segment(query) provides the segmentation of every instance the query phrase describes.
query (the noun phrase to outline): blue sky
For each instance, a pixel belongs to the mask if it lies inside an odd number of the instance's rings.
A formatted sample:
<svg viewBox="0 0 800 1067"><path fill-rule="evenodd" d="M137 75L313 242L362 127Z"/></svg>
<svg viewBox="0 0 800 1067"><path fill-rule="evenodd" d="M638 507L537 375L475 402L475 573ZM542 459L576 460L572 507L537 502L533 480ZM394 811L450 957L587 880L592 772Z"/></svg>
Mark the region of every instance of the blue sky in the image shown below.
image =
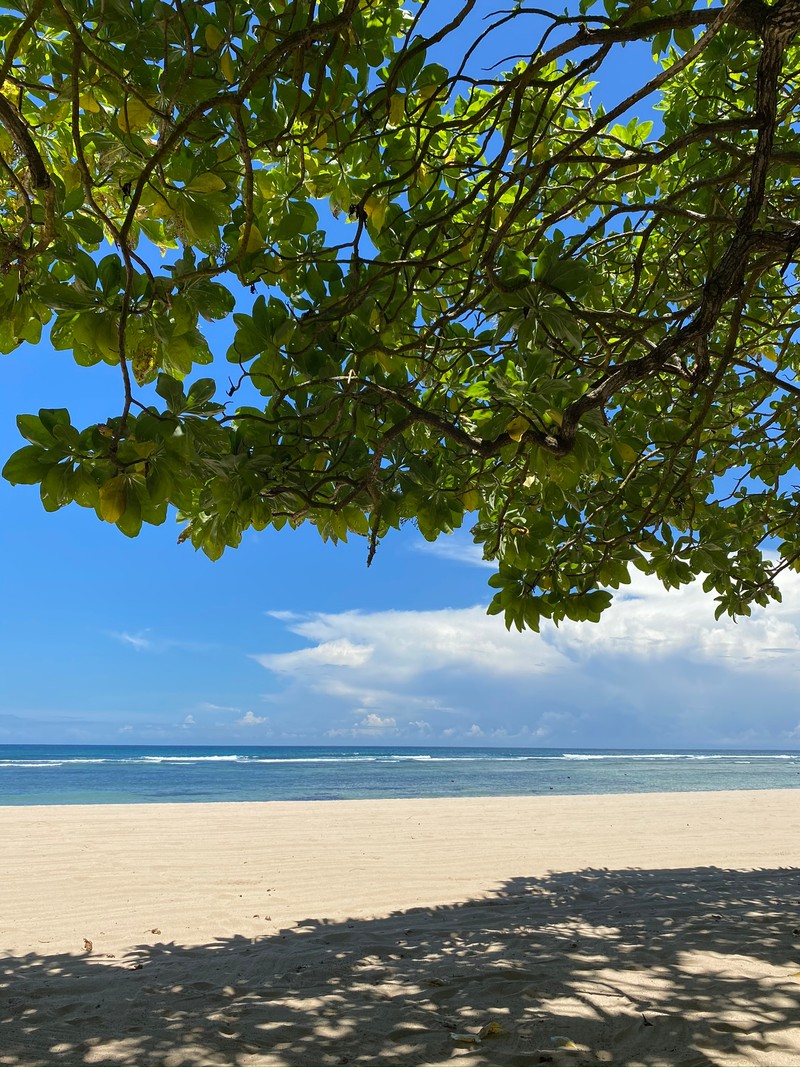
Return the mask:
<svg viewBox="0 0 800 1067"><path fill-rule="evenodd" d="M365 544L324 545L312 528L245 535L242 546L215 564L176 541L179 528L172 520L132 541L77 506L47 516L35 488L0 486L0 563L3 627L0 648L0 743L305 744L408 744L633 747L800 747L800 711L796 701L800 644L800 582L792 575L784 587L785 603L740 624L713 621L713 605L697 587L670 595L640 576L598 627L568 625L539 635L507 633L501 620L486 616L488 570L475 554L467 532L428 546L410 525L383 543L369 572ZM0 358L0 457L20 447L13 416L42 407L68 406L77 426L104 419L120 410L118 371L103 366L84 371L45 344ZM224 326L214 332L214 347L223 355L231 337ZM611 100L625 86L620 76L610 81ZM643 59L626 51L627 72Z"/></svg>

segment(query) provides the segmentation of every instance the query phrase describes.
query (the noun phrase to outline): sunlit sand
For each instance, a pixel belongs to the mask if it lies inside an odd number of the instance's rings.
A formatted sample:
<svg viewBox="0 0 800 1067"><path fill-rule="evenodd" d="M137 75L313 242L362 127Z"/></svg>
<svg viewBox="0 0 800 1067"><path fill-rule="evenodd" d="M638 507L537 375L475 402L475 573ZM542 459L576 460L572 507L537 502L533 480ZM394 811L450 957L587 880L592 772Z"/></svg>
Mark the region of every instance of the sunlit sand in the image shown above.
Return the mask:
<svg viewBox="0 0 800 1067"><path fill-rule="evenodd" d="M565 797L0 808L4 860L1 899L0 1064L238 1064L512 1064L561 1063L775 1065L800 1063L800 873L795 866L800 838L800 792L786 791Z"/></svg>

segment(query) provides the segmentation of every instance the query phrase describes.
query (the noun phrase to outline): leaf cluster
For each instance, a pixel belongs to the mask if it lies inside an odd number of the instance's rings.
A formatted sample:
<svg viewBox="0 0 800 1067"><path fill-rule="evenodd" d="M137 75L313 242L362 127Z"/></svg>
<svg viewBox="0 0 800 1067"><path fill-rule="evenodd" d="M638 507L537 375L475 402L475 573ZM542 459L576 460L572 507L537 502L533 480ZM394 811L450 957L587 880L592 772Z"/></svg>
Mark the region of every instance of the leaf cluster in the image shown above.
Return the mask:
<svg viewBox="0 0 800 1067"><path fill-rule="evenodd" d="M324 539L367 538L369 561L388 531L412 520L431 541L469 521L486 557L497 562L491 610L518 627L538 627L542 618L596 621L635 567L671 587L700 578L724 611L737 616L778 596L776 577L800 561L800 491L797 487L797 254L800 243L797 0L711 7L670 0L590 3L556 15L518 5L481 23L466 54L447 44L471 29L472 1L445 13L429 0L323 0L311 5L287 0L26 0L0 14L0 351L43 337L87 368L102 361L120 368L120 411L80 431L63 408L18 418L25 444L3 468L9 482L38 485L48 511L76 501L131 537L177 508L185 539L216 560L246 529L312 522ZM630 41L650 42L652 77L611 108L597 103L608 71ZM213 361L207 322L229 322L230 388L194 370ZM487 71L478 57L511 34L526 51Z"/></svg>

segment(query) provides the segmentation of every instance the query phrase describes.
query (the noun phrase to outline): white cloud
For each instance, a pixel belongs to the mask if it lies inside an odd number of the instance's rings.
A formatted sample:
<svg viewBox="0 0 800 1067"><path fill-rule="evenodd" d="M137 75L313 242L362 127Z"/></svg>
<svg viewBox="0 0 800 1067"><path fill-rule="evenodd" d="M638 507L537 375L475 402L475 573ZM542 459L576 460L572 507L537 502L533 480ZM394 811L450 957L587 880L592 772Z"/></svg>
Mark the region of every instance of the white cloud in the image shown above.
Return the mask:
<svg viewBox="0 0 800 1067"><path fill-rule="evenodd" d="M484 559L481 547L465 539L463 534L454 534L439 537L435 542L428 542L423 540L415 541L414 546L415 550L444 559L455 562L483 568L495 569L496 563Z"/></svg>
<svg viewBox="0 0 800 1067"><path fill-rule="evenodd" d="M470 608L429 611L391 611L372 613L350 612L334 615L319 614L291 622L288 628L294 633L316 643L310 647L294 652L253 656L261 665L276 673L299 676L320 667L332 668L325 676L337 677L339 668L357 669L361 677L374 676L376 681L399 682L424 672L466 666L495 674L535 675L553 667L559 659L559 653L546 643L518 640L519 634L510 635L496 617L487 616L483 605Z"/></svg>
<svg viewBox="0 0 800 1067"><path fill-rule="evenodd" d="M300 673L317 666L359 667L369 658L372 651L371 646L355 644L347 639L335 639L296 652L258 655L252 657L263 666L277 673L293 674ZM293 624L290 628L299 633L303 632L301 623L298 627Z"/></svg>
<svg viewBox="0 0 800 1067"><path fill-rule="evenodd" d="M192 714L187 714L181 726L185 729L189 729L197 725L197 724Z"/></svg>
<svg viewBox="0 0 800 1067"><path fill-rule="evenodd" d="M111 636L123 643L131 646L137 651L149 650L153 647L153 643L151 639L145 636L149 631L145 630L138 633L118 632L112 632Z"/></svg>
<svg viewBox="0 0 800 1067"><path fill-rule="evenodd" d="M145 651L157 654L174 651L206 654L210 651L214 650L214 646L206 643L159 637L148 628L133 633L126 631L112 631L107 634L122 643L133 648L138 652Z"/></svg>
<svg viewBox="0 0 800 1067"><path fill-rule="evenodd" d="M727 617L716 621L713 616L715 601L696 583L677 591L667 591L654 579L636 572L631 584L618 592L613 605L596 627L567 622L557 631L552 628L543 631L556 647L571 657L586 659L600 652L624 652L632 657L651 660L681 654L695 663L723 663L731 669L774 669L776 663L800 651L800 582L795 574L784 581L784 604L773 604L769 609L755 609L752 617L735 623Z"/></svg>
<svg viewBox="0 0 800 1067"><path fill-rule="evenodd" d="M370 738L375 739L382 736L389 736L393 737L398 734L396 718L389 716L382 716L373 712L368 712L352 727L331 728L326 733L327 738Z"/></svg>
<svg viewBox="0 0 800 1067"><path fill-rule="evenodd" d="M354 684L331 676L332 672L327 672L324 681L318 688L327 696L337 697L355 703L365 708L385 708L391 705L396 705L406 711L413 709L420 712L431 712L450 713L456 710L448 703L436 697L424 695L416 695L407 691L365 687L361 682L362 671Z"/></svg>
<svg viewBox="0 0 800 1067"><path fill-rule="evenodd" d="M697 585L668 593L655 579L636 573L599 624L544 624L541 634L508 632L500 618L486 615L484 606L444 610L322 613L283 619L288 630L305 641L307 646L293 652L257 655L253 658L283 682L283 690L271 699L318 736L355 736L354 731L389 729L412 744L423 729L427 740L448 743L486 741L522 745L714 747L718 745L780 746L790 744L797 721L794 696L800 664L800 576L784 575L782 604L754 610L752 619L714 621L714 600ZM346 721L353 713L360 717L355 728Z"/></svg>
<svg viewBox="0 0 800 1067"><path fill-rule="evenodd" d="M395 718L389 716L383 717L375 713L368 713L358 724L359 728L367 730L378 730L383 731L389 729L393 729L397 726Z"/></svg>
<svg viewBox="0 0 800 1067"><path fill-rule="evenodd" d="M235 726L248 727L262 725L269 720L265 717L257 716L251 711L247 711L243 717L235 722Z"/></svg>

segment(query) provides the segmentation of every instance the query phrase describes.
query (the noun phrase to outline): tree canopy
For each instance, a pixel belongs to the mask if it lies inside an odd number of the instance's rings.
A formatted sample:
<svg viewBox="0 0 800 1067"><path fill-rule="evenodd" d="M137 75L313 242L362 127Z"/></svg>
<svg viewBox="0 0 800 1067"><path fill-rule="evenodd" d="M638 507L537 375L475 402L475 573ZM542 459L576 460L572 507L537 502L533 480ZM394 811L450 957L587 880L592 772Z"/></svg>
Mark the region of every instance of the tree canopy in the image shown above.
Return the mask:
<svg viewBox="0 0 800 1067"><path fill-rule="evenodd" d="M787 567L799 569L797 258L800 247L800 47L800 0L732 0L722 7L675 0L585 1L559 14L517 3L501 11L475 0L446 5L430 0L25 0L0 11L0 349L5 353L44 337L84 368L103 362L119 367L119 407L85 428L73 426L66 407L18 417L25 445L8 459L3 474L12 483L37 484L49 512L75 501L130 536L176 509L185 539L215 559L247 529L312 522L324 539L364 535L369 562L391 529L413 520L428 540L468 523L487 558L497 562L491 608L511 625L537 627L542 618L596 620L635 566L674 587L700 577L723 611L740 615L780 594L774 580ZM213 357L207 322L230 321L227 373L200 376ZM645 46L653 61L647 78L613 95L604 87Z"/></svg>

